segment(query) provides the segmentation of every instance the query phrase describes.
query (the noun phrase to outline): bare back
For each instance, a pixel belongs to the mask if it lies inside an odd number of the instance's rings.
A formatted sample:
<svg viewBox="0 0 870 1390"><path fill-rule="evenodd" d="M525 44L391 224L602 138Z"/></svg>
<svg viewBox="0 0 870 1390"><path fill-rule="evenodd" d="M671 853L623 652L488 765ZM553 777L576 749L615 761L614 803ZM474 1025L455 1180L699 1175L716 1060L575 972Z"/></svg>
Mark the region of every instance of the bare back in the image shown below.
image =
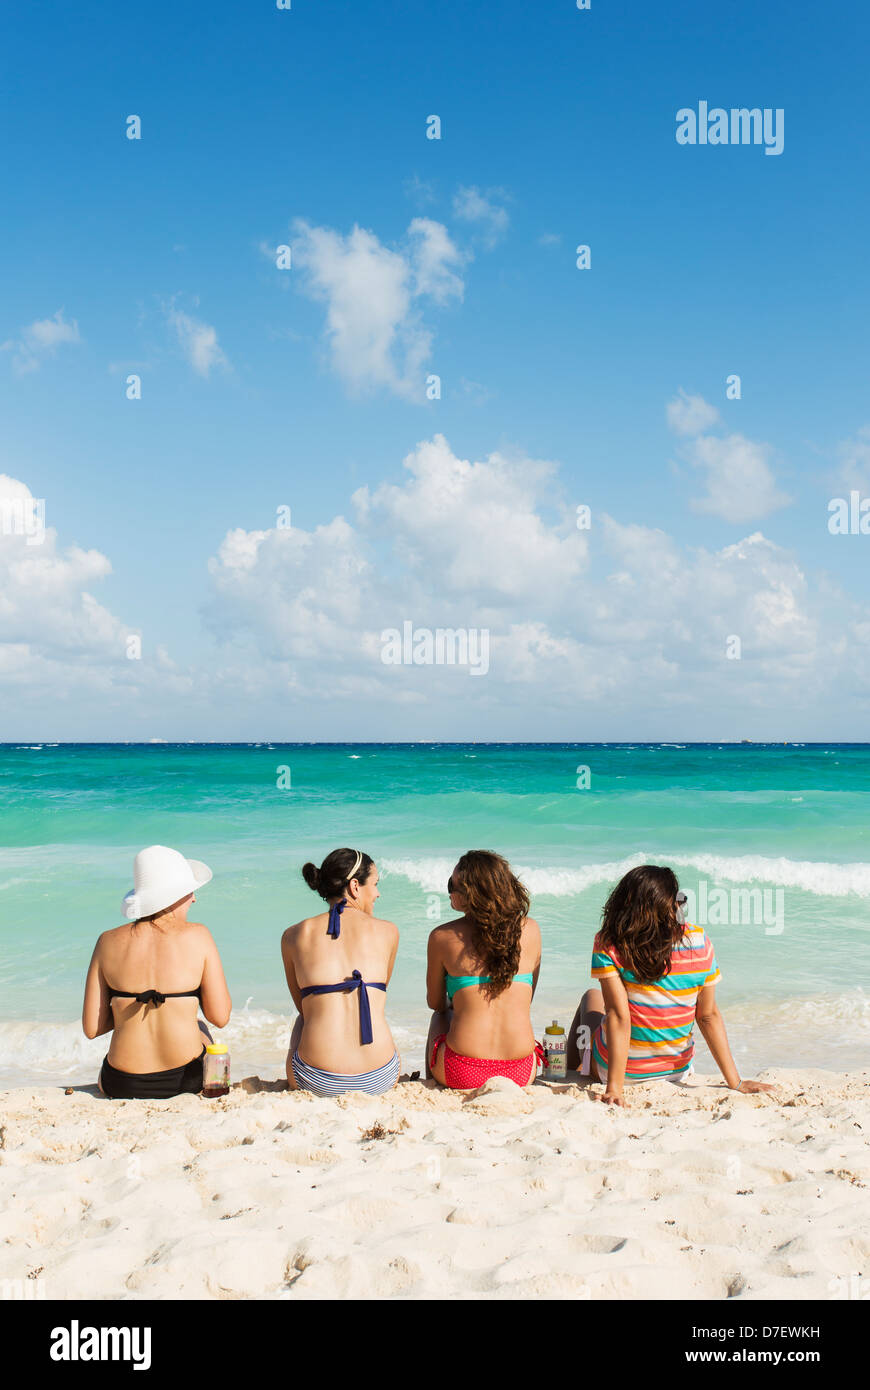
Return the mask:
<svg viewBox="0 0 870 1390"><path fill-rule="evenodd" d="M218 1026L223 1026L229 1017L230 1000L218 954L211 934L203 924L177 920L158 924L145 919L104 932L97 941L86 984L84 1014L85 1030L90 1036L113 1029L107 1060L121 1071L139 1073L165 1070L181 1066L200 1055L204 1039L198 1025L199 1000L195 997L167 998L163 1004L137 1002L136 998L109 997L113 988L132 994L153 990L165 995L201 989L203 1013Z"/></svg>
<svg viewBox="0 0 870 1390"><path fill-rule="evenodd" d="M386 1064L396 1050L386 1019L386 993L378 989L368 989L372 1026L372 1043L362 1045L360 1033L360 1007L357 989L301 998L301 991L309 986L334 984L351 978L357 969L365 982L389 984L395 961L399 936L398 929L392 922L375 917L348 905L341 916L340 935L336 938L327 935L328 912L305 919L286 930L282 939L282 953L289 990L304 1020L298 1051L303 1062L326 1071L356 1075Z"/></svg>
<svg viewBox="0 0 870 1390"><path fill-rule="evenodd" d="M541 962L541 938L537 921L528 917L523 924L517 973L533 976L531 984L516 980L494 998L482 985L473 984L457 989L452 1000L453 1007L448 1037L451 1049L466 1056L490 1059L512 1059L526 1056L533 1050L535 1041L531 1023L530 1008ZM444 989L444 971L453 976L479 976L488 973L484 962L474 953L472 925L464 917L434 929L430 936L428 985L431 1005L438 987Z"/></svg>

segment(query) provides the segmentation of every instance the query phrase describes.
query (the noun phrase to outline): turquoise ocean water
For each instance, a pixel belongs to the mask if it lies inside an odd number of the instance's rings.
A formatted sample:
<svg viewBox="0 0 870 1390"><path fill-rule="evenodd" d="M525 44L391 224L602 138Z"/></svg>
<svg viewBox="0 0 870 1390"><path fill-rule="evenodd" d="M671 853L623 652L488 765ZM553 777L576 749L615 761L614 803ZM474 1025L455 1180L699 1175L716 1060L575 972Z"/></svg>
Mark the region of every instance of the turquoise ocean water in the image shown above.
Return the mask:
<svg viewBox="0 0 870 1390"><path fill-rule="evenodd" d="M425 1004L425 944L429 929L450 914L445 882L458 855L470 847L505 853L529 889L544 938L543 965L532 1017L538 1031L555 1016L566 1026L588 979L591 944L607 891L626 868L641 862L670 863L706 921L724 977L718 993L736 1058L745 1075L766 1065L860 1067L870 1059L870 1001L866 990L870 957L870 746L866 745L155 745L4 745L0 752L0 1085L93 1081L107 1039L84 1040L79 1022L85 970L98 932L120 924L120 900L131 885L136 850L156 841L206 861L215 872L194 910L218 941L234 1001L234 1016L222 1036L231 1048L234 1074L281 1075L292 1016L278 949L283 927L320 907L301 879L300 865L342 844L370 852L382 871L379 911L399 924L402 942L387 1009L406 1066L420 1067L428 1017ZM712 1065L699 1039L699 1069Z"/></svg>

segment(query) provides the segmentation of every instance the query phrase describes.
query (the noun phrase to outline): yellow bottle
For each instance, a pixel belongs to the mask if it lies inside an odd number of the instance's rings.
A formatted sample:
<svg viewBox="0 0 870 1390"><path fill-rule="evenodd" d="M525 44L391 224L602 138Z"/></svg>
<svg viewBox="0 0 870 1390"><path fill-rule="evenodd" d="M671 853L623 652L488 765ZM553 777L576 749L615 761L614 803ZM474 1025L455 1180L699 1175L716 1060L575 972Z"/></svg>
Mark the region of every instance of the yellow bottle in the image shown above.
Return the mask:
<svg viewBox="0 0 870 1390"><path fill-rule="evenodd" d="M203 1062L203 1084L202 1095L207 1098L215 1098L228 1094L230 1081L230 1060L227 1046L223 1044L211 1044L206 1047Z"/></svg>
<svg viewBox="0 0 870 1390"><path fill-rule="evenodd" d="M565 1081L567 1071L567 1041L565 1031L554 1019L552 1024L545 1029L544 1040L544 1061L542 1079L552 1081Z"/></svg>

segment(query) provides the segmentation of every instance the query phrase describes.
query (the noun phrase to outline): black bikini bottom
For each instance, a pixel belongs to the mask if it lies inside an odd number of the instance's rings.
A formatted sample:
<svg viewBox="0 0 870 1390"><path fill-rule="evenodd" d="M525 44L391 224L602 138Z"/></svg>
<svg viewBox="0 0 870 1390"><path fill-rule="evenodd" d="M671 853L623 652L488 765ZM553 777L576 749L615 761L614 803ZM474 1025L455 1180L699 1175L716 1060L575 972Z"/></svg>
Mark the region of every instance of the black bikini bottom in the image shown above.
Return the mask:
<svg viewBox="0 0 870 1390"><path fill-rule="evenodd" d="M203 1088L203 1060L206 1050L204 1045L202 1051L198 1057L179 1067L159 1072L147 1073L128 1073L115 1068L104 1058L100 1075L100 1083L106 1096L112 1098L163 1099L186 1093L199 1093Z"/></svg>

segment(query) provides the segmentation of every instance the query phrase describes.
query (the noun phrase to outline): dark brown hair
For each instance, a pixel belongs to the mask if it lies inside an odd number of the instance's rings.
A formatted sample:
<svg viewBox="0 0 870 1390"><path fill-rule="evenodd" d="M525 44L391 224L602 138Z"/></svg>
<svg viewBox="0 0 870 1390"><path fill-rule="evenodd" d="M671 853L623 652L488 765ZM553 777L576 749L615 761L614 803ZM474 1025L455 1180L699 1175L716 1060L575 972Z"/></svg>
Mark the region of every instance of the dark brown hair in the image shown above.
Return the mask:
<svg viewBox="0 0 870 1390"><path fill-rule="evenodd" d="M350 875L357 858L357 851L346 848L341 848L332 851L326 856L319 869L311 862L304 863L301 872L308 886L325 900L342 897L347 887ZM361 861L353 875L361 884L366 883L375 863L368 854L362 853Z"/></svg>
<svg viewBox="0 0 870 1390"><path fill-rule="evenodd" d="M460 892L466 901L465 915L472 928L473 949L485 966L485 973L491 976L491 981L482 987L494 998L511 983L518 970L522 929L530 908L530 899L526 889L513 873L507 860L494 852L475 850L466 852L458 861L453 878L455 891Z"/></svg>
<svg viewBox="0 0 870 1390"><path fill-rule="evenodd" d="M677 878L670 868L653 865L644 865L632 869L624 875L609 896L603 910L600 941L604 949L614 948L622 962L640 983L651 983L670 973L672 949L683 935L684 929L677 921L676 897L679 890Z"/></svg>

